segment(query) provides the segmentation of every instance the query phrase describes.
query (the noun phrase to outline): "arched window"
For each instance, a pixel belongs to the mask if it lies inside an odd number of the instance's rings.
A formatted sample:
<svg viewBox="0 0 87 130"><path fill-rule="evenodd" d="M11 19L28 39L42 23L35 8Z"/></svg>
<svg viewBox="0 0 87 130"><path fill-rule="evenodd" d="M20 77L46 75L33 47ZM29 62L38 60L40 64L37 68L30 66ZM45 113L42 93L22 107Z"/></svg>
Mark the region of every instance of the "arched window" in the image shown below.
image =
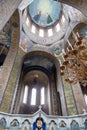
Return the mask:
<svg viewBox="0 0 87 130"><path fill-rule="evenodd" d="M37 28L33 25L32 24L31 32L34 33L35 33L36 29Z"/></svg>
<svg viewBox="0 0 87 130"><path fill-rule="evenodd" d="M19 102L19 105L17 109L15 106L15 111L17 111L17 113L22 114L32 114L36 112L37 111L38 111L40 105L43 107L41 108L44 112L48 114L52 113L52 110L51 105L53 108L52 104L53 105L51 101L51 99L53 96L51 94L51 89L50 82L51 84L49 74L47 75L44 71L38 70L31 70L25 74L22 80L21 80L23 83L22 87L20 83L20 89L19 94L21 94L16 96L18 96L17 105ZM53 78L54 74L54 72L52 75ZM52 90L55 92L56 92L56 90ZM58 108L58 112L59 110L61 108ZM58 95L59 94L55 95L58 96ZM24 85L25 83L25 87ZM20 101L19 99L20 97ZM55 85L55 82L54 83Z"/></svg>
<svg viewBox="0 0 87 130"><path fill-rule="evenodd" d="M56 31L59 32L60 30L60 26L59 22L56 26Z"/></svg>
<svg viewBox="0 0 87 130"><path fill-rule="evenodd" d="M42 106L43 105L45 104L45 88L43 86L41 89L41 102L40 100Z"/></svg>
<svg viewBox="0 0 87 130"><path fill-rule="evenodd" d="M39 35L40 37L44 37L44 30L42 29L39 30Z"/></svg>
<svg viewBox="0 0 87 130"><path fill-rule="evenodd" d="M51 29L48 30L48 35L49 37L53 35L53 30Z"/></svg>
<svg viewBox="0 0 87 130"><path fill-rule="evenodd" d="M36 88L34 88L32 89L31 98L31 105L36 105Z"/></svg>
<svg viewBox="0 0 87 130"><path fill-rule="evenodd" d="M66 22L65 21L65 18L63 14L62 16L62 23Z"/></svg>
<svg viewBox="0 0 87 130"><path fill-rule="evenodd" d="M28 92L28 86L26 85L24 90L23 103L26 104L27 104Z"/></svg>
<svg viewBox="0 0 87 130"><path fill-rule="evenodd" d="M29 24L29 20L27 16L26 23L28 27Z"/></svg>

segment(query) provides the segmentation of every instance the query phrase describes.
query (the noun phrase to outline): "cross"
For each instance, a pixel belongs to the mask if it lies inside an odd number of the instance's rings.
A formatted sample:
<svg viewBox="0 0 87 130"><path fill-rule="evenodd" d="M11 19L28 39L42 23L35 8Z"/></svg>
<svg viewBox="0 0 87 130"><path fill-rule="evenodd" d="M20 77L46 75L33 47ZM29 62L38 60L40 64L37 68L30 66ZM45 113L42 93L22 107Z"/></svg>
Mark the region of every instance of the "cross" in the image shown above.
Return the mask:
<svg viewBox="0 0 87 130"><path fill-rule="evenodd" d="M40 111L42 107L40 104L39 107Z"/></svg>
<svg viewBox="0 0 87 130"><path fill-rule="evenodd" d="M42 106L40 104L39 107L39 111L40 109L39 113L39 117L41 117L41 110Z"/></svg>

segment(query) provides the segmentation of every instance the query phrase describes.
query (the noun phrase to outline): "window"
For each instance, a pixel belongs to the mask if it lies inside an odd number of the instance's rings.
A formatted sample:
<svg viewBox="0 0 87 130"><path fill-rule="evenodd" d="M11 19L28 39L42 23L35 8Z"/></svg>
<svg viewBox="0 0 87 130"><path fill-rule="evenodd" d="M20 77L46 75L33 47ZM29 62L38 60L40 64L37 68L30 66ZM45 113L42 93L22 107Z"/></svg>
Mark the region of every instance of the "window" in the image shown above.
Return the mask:
<svg viewBox="0 0 87 130"><path fill-rule="evenodd" d="M63 14L62 16L62 23L66 22L65 21L65 18Z"/></svg>
<svg viewBox="0 0 87 130"><path fill-rule="evenodd" d="M85 36L87 39L87 30L86 32L86 36Z"/></svg>
<svg viewBox="0 0 87 130"><path fill-rule="evenodd" d="M24 13L25 17L27 14L27 10L25 10Z"/></svg>
<svg viewBox="0 0 87 130"><path fill-rule="evenodd" d="M39 32L39 36L44 37L44 30L40 29Z"/></svg>
<svg viewBox="0 0 87 130"><path fill-rule="evenodd" d="M49 29L48 32L48 36L52 36L53 34L53 33L52 29Z"/></svg>
<svg viewBox="0 0 87 130"><path fill-rule="evenodd" d="M23 103L26 104L27 103L28 91L28 86L26 85L24 90Z"/></svg>
<svg viewBox="0 0 87 130"><path fill-rule="evenodd" d="M36 89L34 88L32 89L31 98L31 105L36 105Z"/></svg>
<svg viewBox="0 0 87 130"><path fill-rule="evenodd" d="M29 24L29 19L27 17L26 21L27 27Z"/></svg>
<svg viewBox="0 0 87 130"><path fill-rule="evenodd" d="M85 93L84 98L87 106L87 95Z"/></svg>
<svg viewBox="0 0 87 130"><path fill-rule="evenodd" d="M59 32L60 31L60 27L59 22L56 26L56 31Z"/></svg>
<svg viewBox="0 0 87 130"><path fill-rule="evenodd" d="M34 33L35 33L36 28L34 27L36 26L32 25L31 32Z"/></svg>
<svg viewBox="0 0 87 130"><path fill-rule="evenodd" d="M45 104L45 92L44 88L45 87L41 88L41 105Z"/></svg>

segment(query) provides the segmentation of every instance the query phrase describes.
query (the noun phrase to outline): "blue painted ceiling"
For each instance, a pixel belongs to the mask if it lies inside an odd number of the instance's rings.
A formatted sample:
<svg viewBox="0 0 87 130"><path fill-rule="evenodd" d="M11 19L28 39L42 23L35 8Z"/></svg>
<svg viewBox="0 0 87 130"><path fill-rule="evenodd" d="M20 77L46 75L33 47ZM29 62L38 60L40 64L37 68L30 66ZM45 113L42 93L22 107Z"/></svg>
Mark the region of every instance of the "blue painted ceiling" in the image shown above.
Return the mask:
<svg viewBox="0 0 87 130"><path fill-rule="evenodd" d="M62 12L62 7L60 3L52 0L34 0L28 7L28 13L30 16L33 22L42 27L45 27L53 25L55 22L59 20Z"/></svg>

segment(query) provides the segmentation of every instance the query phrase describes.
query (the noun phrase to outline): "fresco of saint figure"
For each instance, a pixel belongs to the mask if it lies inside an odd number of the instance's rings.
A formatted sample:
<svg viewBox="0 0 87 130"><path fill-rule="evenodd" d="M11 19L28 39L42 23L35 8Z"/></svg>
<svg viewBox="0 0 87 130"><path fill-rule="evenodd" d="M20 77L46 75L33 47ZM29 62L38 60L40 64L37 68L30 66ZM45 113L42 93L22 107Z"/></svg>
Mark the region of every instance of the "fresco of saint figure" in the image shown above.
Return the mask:
<svg viewBox="0 0 87 130"><path fill-rule="evenodd" d="M41 16L41 11L39 10L38 9L37 14L32 18L38 23Z"/></svg>
<svg viewBox="0 0 87 130"><path fill-rule="evenodd" d="M53 21L50 15L47 13L46 16L47 20L47 24L50 24L52 21L53 23Z"/></svg>

